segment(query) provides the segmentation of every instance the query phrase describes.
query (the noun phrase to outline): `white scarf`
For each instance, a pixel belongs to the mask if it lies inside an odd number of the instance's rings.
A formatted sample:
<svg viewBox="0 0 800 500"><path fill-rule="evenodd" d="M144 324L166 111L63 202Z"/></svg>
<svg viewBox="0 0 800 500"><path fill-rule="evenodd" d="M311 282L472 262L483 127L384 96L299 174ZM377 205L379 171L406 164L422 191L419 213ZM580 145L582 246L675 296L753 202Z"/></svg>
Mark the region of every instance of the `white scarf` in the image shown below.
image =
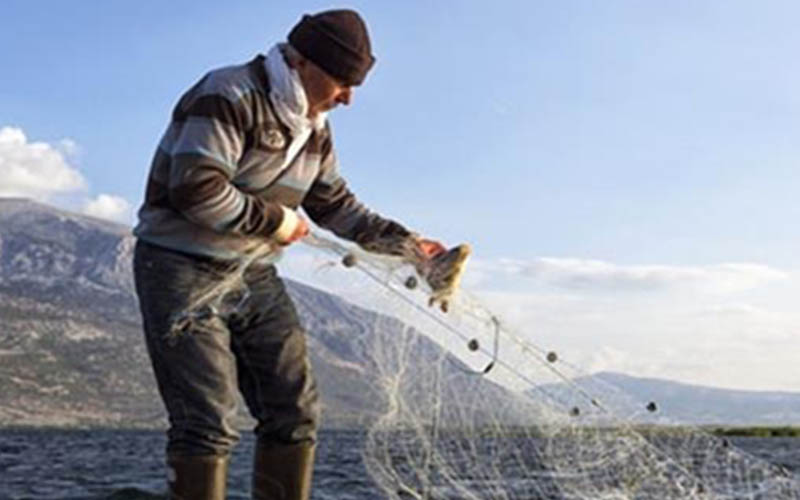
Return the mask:
<svg viewBox="0 0 800 500"><path fill-rule="evenodd" d="M279 44L275 44L269 51L266 58L266 70L268 74L271 88L269 96L279 118L290 130L294 139L292 146L302 137L301 145L306 141L312 130L321 130L325 124L327 113L319 113L312 119L308 118L308 103L305 91L297 71L289 67L285 60Z"/></svg>

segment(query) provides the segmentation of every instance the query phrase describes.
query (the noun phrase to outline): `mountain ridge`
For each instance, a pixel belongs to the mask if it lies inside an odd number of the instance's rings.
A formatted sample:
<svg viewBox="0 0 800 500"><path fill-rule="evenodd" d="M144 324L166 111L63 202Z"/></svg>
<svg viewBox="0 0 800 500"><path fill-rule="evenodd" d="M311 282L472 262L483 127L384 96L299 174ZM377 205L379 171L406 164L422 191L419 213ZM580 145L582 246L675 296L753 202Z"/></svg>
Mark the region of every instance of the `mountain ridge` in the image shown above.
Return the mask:
<svg viewBox="0 0 800 500"><path fill-rule="evenodd" d="M29 200L0 201L0 317L3 321L0 344L0 425L95 426L164 426L164 414L147 356L132 276L132 253L135 241L126 227L66 212ZM404 328L401 322L358 307L345 300L291 280L285 281L308 333L307 342L329 426L353 427L361 425L383 412L384 398L377 390L367 362L358 352L365 340L395 335ZM421 335L413 347L413 360L420 363L440 358L438 346ZM486 393L502 399L509 392L488 381L479 381ZM240 419L242 425L250 425L243 410ZM371 326L380 322L381 332L372 331Z"/></svg>
<svg viewBox="0 0 800 500"><path fill-rule="evenodd" d="M164 426L164 415L149 366L132 279L131 255L135 241L128 226L61 210L29 199L0 199L0 320L0 425L45 425ZM377 334L372 327L379 320L388 333L404 328L397 318L382 318L341 298L291 280L285 280L308 331L309 352L321 389L329 426L360 426L381 411L382 399L371 388L371 367L358 355L359 343ZM626 398L638 401L656 401L665 412L687 423L754 424L800 424L800 393L733 390L603 371L578 382L584 384L604 384L619 387ZM419 364L441 357L439 347L423 336L412 359ZM480 390L500 401L511 393L487 380ZM471 383L484 384L482 378Z"/></svg>

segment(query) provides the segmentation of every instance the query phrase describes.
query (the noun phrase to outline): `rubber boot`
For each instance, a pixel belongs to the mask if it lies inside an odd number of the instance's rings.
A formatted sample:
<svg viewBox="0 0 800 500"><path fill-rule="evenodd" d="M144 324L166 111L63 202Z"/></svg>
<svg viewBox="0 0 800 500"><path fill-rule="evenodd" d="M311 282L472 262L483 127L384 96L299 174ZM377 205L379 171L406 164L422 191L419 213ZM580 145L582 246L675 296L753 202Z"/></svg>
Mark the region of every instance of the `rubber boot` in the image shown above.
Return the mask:
<svg viewBox="0 0 800 500"><path fill-rule="evenodd" d="M300 443L292 445L257 445L255 451L253 473L252 496L253 500L308 500L310 496L315 449L315 445L311 443Z"/></svg>
<svg viewBox="0 0 800 500"><path fill-rule="evenodd" d="M177 455L169 455L167 459L169 496L169 500L225 500L228 457L211 455L199 456Z"/></svg>

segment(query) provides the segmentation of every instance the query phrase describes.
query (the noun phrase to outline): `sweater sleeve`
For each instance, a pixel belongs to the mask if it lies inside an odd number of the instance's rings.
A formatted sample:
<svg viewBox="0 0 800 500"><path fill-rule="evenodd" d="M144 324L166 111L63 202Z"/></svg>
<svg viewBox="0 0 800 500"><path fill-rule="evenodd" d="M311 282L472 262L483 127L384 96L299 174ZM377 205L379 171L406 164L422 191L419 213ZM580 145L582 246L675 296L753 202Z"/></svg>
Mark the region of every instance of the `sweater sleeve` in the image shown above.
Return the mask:
<svg viewBox="0 0 800 500"><path fill-rule="evenodd" d="M244 149L245 131L251 118L243 99L235 100L218 93L209 93L202 95L182 98L175 109L171 126L174 136L170 149L172 162L170 170L168 192L171 206L192 222L222 233L231 233L244 236L270 236L280 225L284 216L281 206L242 192L232 182Z"/></svg>
<svg viewBox="0 0 800 500"><path fill-rule="evenodd" d="M407 244L415 235L399 223L381 216L371 211L357 199L347 186L346 182L340 174L330 134L329 128L322 146L322 155L320 173L313 183L302 204L305 211L314 222L343 238L353 241L368 250L380 253L396 255L405 255Z"/></svg>

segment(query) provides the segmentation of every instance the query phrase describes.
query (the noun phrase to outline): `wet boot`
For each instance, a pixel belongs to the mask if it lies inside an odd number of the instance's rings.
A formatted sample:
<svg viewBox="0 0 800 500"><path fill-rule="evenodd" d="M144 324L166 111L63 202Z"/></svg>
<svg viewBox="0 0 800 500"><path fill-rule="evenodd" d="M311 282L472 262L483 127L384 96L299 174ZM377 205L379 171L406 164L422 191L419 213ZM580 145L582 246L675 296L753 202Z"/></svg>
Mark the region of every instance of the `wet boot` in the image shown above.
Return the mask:
<svg viewBox="0 0 800 500"><path fill-rule="evenodd" d="M253 500L308 500L310 496L315 449L315 445L311 443L300 443L292 445L257 445L255 451L253 473L252 496Z"/></svg>
<svg viewBox="0 0 800 500"><path fill-rule="evenodd" d="M228 456L204 455L200 456L178 455L169 455L167 459L169 487L168 499L173 500L225 500Z"/></svg>

